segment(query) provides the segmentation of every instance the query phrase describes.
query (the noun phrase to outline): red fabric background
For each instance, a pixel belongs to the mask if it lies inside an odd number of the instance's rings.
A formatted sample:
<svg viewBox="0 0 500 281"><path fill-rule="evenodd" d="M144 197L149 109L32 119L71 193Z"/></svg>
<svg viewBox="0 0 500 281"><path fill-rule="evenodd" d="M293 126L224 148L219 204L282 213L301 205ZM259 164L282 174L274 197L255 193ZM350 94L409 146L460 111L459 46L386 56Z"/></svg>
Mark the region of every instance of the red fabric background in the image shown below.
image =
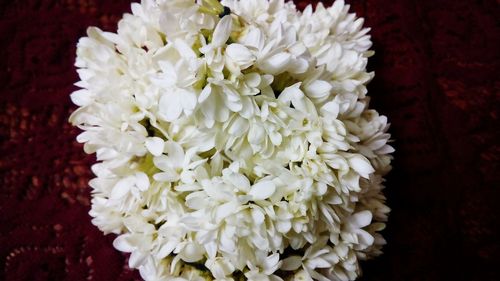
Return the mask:
<svg viewBox="0 0 500 281"><path fill-rule="evenodd" d="M491 0L423 1L351 0L352 7L371 27L376 54L369 65L377 74L369 89L374 107L391 119L396 151L393 171L388 179L386 193L393 210L385 234L389 244L385 248L385 255L375 260L364 263L365 274L362 280L476 280L487 281L500 280L500 275L496 269L500 263L497 225L499 221L498 203L500 183L499 170L500 147L498 143L500 86L499 76L500 24L499 2ZM117 21L129 8L129 1L73 0L13 0L0 3L0 280L118 280L137 280L138 274L126 267L126 257L113 249L111 236L104 237L90 222L88 181L92 176L89 169L94 157L85 155L74 139L78 131L67 123L68 116L75 107L70 104L69 95L77 78L73 64L77 39L84 35L87 26L96 25L106 30L115 30Z"/></svg>

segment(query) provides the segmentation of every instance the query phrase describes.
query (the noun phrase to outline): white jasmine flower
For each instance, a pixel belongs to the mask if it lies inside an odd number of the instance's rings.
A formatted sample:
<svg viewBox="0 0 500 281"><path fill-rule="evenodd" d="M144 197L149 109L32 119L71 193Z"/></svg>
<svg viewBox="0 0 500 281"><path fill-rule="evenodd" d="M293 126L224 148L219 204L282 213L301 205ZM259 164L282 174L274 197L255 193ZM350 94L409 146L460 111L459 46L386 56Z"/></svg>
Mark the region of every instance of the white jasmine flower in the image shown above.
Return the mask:
<svg viewBox="0 0 500 281"><path fill-rule="evenodd" d="M208 259L205 264L205 265L211 272L214 277L218 280L222 280L227 279L229 275L233 273L235 269L231 262L228 260L224 258L215 258L213 259Z"/></svg>
<svg viewBox="0 0 500 281"><path fill-rule="evenodd" d="M161 156L164 151L165 145L165 141L162 139L158 137L150 137L145 140L145 145L148 151L154 156Z"/></svg>
<svg viewBox="0 0 500 281"><path fill-rule="evenodd" d="M171 45L166 47L161 58L157 58L161 71L157 78L154 82L159 88L162 93L159 102L159 117L169 122L174 121L184 112L186 115L190 115L196 106L197 102L197 96L195 88L193 86L198 80L198 73L202 63L197 58L195 52L182 40L178 39Z"/></svg>
<svg viewBox="0 0 500 281"><path fill-rule="evenodd" d="M255 281L259 280L268 281L279 281L283 280L283 279L273 274L280 266L281 263L279 258L279 254L275 253L267 257L263 256L258 258L258 264L249 264L250 271L246 272L245 275L247 278L247 280Z"/></svg>
<svg viewBox="0 0 500 281"><path fill-rule="evenodd" d="M226 56L226 66L231 72L235 73L239 73L243 70L246 69L254 64L256 58L249 49L245 45L234 43L227 46L225 54Z"/></svg>
<svg viewBox="0 0 500 281"><path fill-rule="evenodd" d="M205 45L204 38L202 42L204 45L198 50L204 54L205 58L207 64L211 70L213 77L218 81L223 80L224 76L223 76L222 72L224 65L224 58L222 54L223 48L230 36L232 28L232 18L230 15L226 15L219 21L212 34L212 38L211 42Z"/></svg>
<svg viewBox="0 0 500 281"><path fill-rule="evenodd" d="M361 228L368 226L371 222L372 218L372 215L370 211L361 211L363 212L356 213L350 216L347 220L345 226L345 231L341 233L342 238L346 241L356 244L355 248L362 249L366 248L372 245L375 239L367 232Z"/></svg>
<svg viewBox="0 0 500 281"><path fill-rule="evenodd" d="M390 210L385 204L383 177L391 168L392 152L387 118L369 108L366 85L374 76L365 69L372 53L369 31L342 0L337 0L329 9L319 3L314 10L310 5L302 12L297 11L293 3L280 0L143 0L132 5L132 14L125 14L115 34L90 27L87 36L78 42L76 65L80 80L71 98L78 107L69 120L84 131L77 137L87 153L96 153L97 162L91 169L97 177L89 182L92 191L91 221L104 232L118 234L113 244L120 251L130 253L129 266L138 269L144 280L202 281L353 280L361 274L358 261L380 255L385 241L381 235Z"/></svg>

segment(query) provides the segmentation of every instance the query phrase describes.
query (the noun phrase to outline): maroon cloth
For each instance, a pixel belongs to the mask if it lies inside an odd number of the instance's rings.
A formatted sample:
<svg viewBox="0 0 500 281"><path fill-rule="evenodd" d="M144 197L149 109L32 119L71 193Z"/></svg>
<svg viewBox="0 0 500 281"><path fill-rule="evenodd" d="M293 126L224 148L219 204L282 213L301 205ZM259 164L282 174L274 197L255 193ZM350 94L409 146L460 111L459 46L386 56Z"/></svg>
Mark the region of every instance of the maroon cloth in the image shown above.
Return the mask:
<svg viewBox="0 0 500 281"><path fill-rule="evenodd" d="M388 241L384 255L375 260L363 263L364 273L362 280L474 280L487 281L500 280L497 268L500 263L497 225L499 221L498 204L500 183L498 130L499 126L499 55L500 17L498 1L486 0L427 1L349 0L358 15L364 16L372 34L376 54L371 60L369 68L376 71L376 77L369 87L373 107L389 117L396 151L393 171L388 178L386 192L392 212L384 234ZM113 236L103 236L90 222L88 181L92 176L89 168L94 158L83 153L82 146L73 141L78 131L66 122L74 107L68 98L77 80L74 65L76 40L85 34L86 26L95 25L110 31L116 29L116 22L129 8L129 1L77 0L15 0L0 2L0 262L0 280L100 280L137 280L139 275L126 266L126 256L112 249Z"/></svg>

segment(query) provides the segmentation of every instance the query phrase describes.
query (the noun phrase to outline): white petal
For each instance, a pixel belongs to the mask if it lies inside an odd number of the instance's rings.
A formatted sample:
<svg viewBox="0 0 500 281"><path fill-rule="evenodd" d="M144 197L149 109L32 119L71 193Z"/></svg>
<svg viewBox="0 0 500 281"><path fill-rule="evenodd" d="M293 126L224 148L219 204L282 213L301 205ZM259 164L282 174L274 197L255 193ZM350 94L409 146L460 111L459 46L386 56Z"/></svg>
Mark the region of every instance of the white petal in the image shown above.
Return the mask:
<svg viewBox="0 0 500 281"><path fill-rule="evenodd" d="M266 271L275 267L279 264L280 258L279 260L280 255L278 253L274 253L266 258L263 263L262 266Z"/></svg>
<svg viewBox="0 0 500 281"><path fill-rule="evenodd" d="M242 108L241 111L239 111L240 116L245 117L243 118L249 119L252 117L253 117L255 111L254 104L251 98L247 97L242 97L241 100L242 104Z"/></svg>
<svg viewBox="0 0 500 281"><path fill-rule="evenodd" d="M166 121L170 122L174 121L178 119L182 112L182 108L180 100L178 95L176 94L165 94L160 98L159 105L159 116Z"/></svg>
<svg viewBox="0 0 500 281"><path fill-rule="evenodd" d="M366 247L371 246L374 242L375 239L371 234L364 230L358 230L360 231L356 231L356 233L358 236L358 240L360 243L360 244L365 246Z"/></svg>
<svg viewBox="0 0 500 281"><path fill-rule="evenodd" d="M305 87L305 90L308 96L312 98L316 98L319 99L324 98L329 95L332 88L332 86L328 82L321 80L317 80L310 83Z"/></svg>
<svg viewBox="0 0 500 281"><path fill-rule="evenodd" d="M182 94L180 99L182 108L184 109L185 113L189 113L193 111L197 104L197 98L195 93L191 91L185 90L183 90L179 92Z"/></svg>
<svg viewBox="0 0 500 281"><path fill-rule="evenodd" d="M131 253L129 260L129 266L132 268L137 268L142 265L146 263L146 261L150 254L140 251L137 250Z"/></svg>
<svg viewBox="0 0 500 281"><path fill-rule="evenodd" d="M274 131L270 131L269 133L268 131L268 135L273 145L278 146L281 144L282 140L282 135L278 132Z"/></svg>
<svg viewBox="0 0 500 281"><path fill-rule="evenodd" d="M211 94L212 90L211 84L207 84L204 88L200 94L198 98L198 102L201 103L206 100L209 96Z"/></svg>
<svg viewBox="0 0 500 281"><path fill-rule="evenodd" d="M195 181L195 172L188 170L184 170L181 174L180 176L182 183L189 184L193 184Z"/></svg>
<svg viewBox="0 0 500 281"><path fill-rule="evenodd" d="M259 144L263 142L265 138L265 129L261 126L257 124L253 124L250 129L248 135L248 140L250 144Z"/></svg>
<svg viewBox="0 0 500 281"><path fill-rule="evenodd" d="M159 250L157 254L157 257L161 259L162 259L170 255L177 245L179 243L175 241L169 241L163 245L162 246Z"/></svg>
<svg viewBox="0 0 500 281"><path fill-rule="evenodd" d="M291 256L285 259L284 259L280 269L287 271L293 271L298 269L302 264L302 258L299 256Z"/></svg>
<svg viewBox="0 0 500 281"><path fill-rule="evenodd" d="M169 141L165 143L165 145L166 149L165 149L168 154L168 156L172 162L176 164L177 167L181 167L184 161L184 151L182 147L179 143L173 141Z"/></svg>
<svg viewBox="0 0 500 281"><path fill-rule="evenodd" d="M226 52L227 56L237 64L241 66L242 66L243 69L251 65L255 58L254 56L246 46L239 44L233 43L235 44L231 44L226 48Z"/></svg>
<svg viewBox="0 0 500 281"><path fill-rule="evenodd" d="M266 37L263 32L260 28L250 26L252 27L248 28L251 30L242 38L243 45L244 44L247 46L253 47L257 49L262 49L265 43L265 39Z"/></svg>
<svg viewBox="0 0 500 281"><path fill-rule="evenodd" d="M189 263L196 262L202 259L203 257L203 248L193 243L188 243L180 252L179 254L182 260Z"/></svg>
<svg viewBox="0 0 500 281"><path fill-rule="evenodd" d="M279 232L282 233L288 233L290 230L292 226L291 222L288 220L281 220L276 223L276 227Z"/></svg>
<svg viewBox="0 0 500 281"><path fill-rule="evenodd" d="M191 192L199 190L202 188L199 185L195 184L180 184L175 187L175 190L181 192L188 192L193 193Z"/></svg>
<svg viewBox="0 0 500 281"><path fill-rule="evenodd" d="M137 172L135 175L136 181L136 186L140 189L138 190L144 191L148 189L150 184L149 178L148 177L145 173L141 172Z"/></svg>
<svg viewBox="0 0 500 281"><path fill-rule="evenodd" d="M328 268L332 266L330 263L323 259L319 257L318 258L307 260L307 266L311 268Z"/></svg>
<svg viewBox="0 0 500 281"><path fill-rule="evenodd" d="M76 91L71 94L71 99L74 104L79 106L81 107L86 106L92 103L94 100L93 96L91 92L85 89L81 89Z"/></svg>
<svg viewBox="0 0 500 281"><path fill-rule="evenodd" d="M130 190L134 184L135 179L133 177L129 176L117 182L112 191L110 197L112 199L120 199L130 192Z"/></svg>
<svg viewBox="0 0 500 281"><path fill-rule="evenodd" d="M265 218L265 217L261 210L254 208L252 208L251 211L251 213L254 224L259 225L260 225L264 222Z"/></svg>
<svg viewBox="0 0 500 281"><path fill-rule="evenodd" d="M350 167L356 171L359 175L367 179L369 178L369 175L375 171L368 160L363 156L359 155L356 155L347 159Z"/></svg>
<svg viewBox="0 0 500 281"><path fill-rule="evenodd" d="M276 188L275 184L272 181L268 180L263 180L253 185L249 193L249 195L253 196L254 200L264 200L270 197L275 192Z"/></svg>
<svg viewBox="0 0 500 281"><path fill-rule="evenodd" d="M152 155L156 156L160 156L163 152L165 144L164 140L158 137L148 137L145 142L145 145L148 150Z"/></svg>
<svg viewBox="0 0 500 281"><path fill-rule="evenodd" d="M216 222L218 223L224 219L225 218L233 214L237 210L238 206L239 206L237 202L233 201L220 205L217 209L216 214Z"/></svg>
<svg viewBox="0 0 500 281"><path fill-rule="evenodd" d="M366 210L354 214L349 217L348 220L349 226L354 229L358 229L367 226L371 223L372 218L372 214L370 211Z"/></svg>
<svg viewBox="0 0 500 281"><path fill-rule="evenodd" d="M245 75L245 81L248 86L255 88L259 86L261 82L261 77L258 73L252 72Z"/></svg>
<svg viewBox="0 0 500 281"><path fill-rule="evenodd" d="M337 118L337 117L339 113L339 106L337 102L331 101L322 106L321 110L320 110L323 116L333 119Z"/></svg>
<svg viewBox="0 0 500 281"><path fill-rule="evenodd" d="M387 154L392 153L396 150L391 146L389 145L386 145L380 149L377 150L377 153L380 154Z"/></svg>
<svg viewBox="0 0 500 281"><path fill-rule="evenodd" d="M156 181L165 182L174 182L178 180L179 179L179 175L174 171L170 169L167 169L165 172L157 173L153 175L153 179Z"/></svg>
<svg viewBox="0 0 500 281"><path fill-rule="evenodd" d="M291 58L291 54L285 52L281 52L269 58L266 58L259 62L258 67L264 71L270 74L276 75L286 71Z"/></svg>
<svg viewBox="0 0 500 281"><path fill-rule="evenodd" d="M203 209L206 205L208 201L209 198L207 196L205 192L193 192L188 195L185 200L186 204L186 206L194 210L196 210Z"/></svg>
<svg viewBox="0 0 500 281"><path fill-rule="evenodd" d="M205 99L202 105L201 103L201 109L202 113L206 119L211 120L215 120L216 118L217 101L216 97L212 94L207 96L206 101Z"/></svg>
<svg viewBox="0 0 500 281"><path fill-rule="evenodd" d="M168 83L168 85L174 85L177 79L177 74L175 66L170 61L163 60L159 61L157 61L163 75L171 79L164 79L157 81L160 83Z"/></svg>
<svg viewBox="0 0 500 281"><path fill-rule="evenodd" d="M161 156L154 157L153 160L153 164L158 168L163 171L171 169L171 162L168 156L164 155L159 155Z"/></svg>
<svg viewBox="0 0 500 281"><path fill-rule="evenodd" d="M233 194L227 191L227 187L222 184L214 183L210 181L202 182L204 191L209 195L211 200L216 200L224 202L227 201L231 200L233 198Z"/></svg>
<svg viewBox="0 0 500 281"><path fill-rule="evenodd" d="M234 266L230 261L223 258L216 258L214 259L208 259L205 264L206 267L209 268L212 274L216 279L217 280L226 280L226 276L230 275L235 270Z"/></svg>
<svg viewBox="0 0 500 281"><path fill-rule="evenodd" d="M285 88L280 94L278 98L281 101L288 104L293 101L301 98L304 96L302 91L298 88L302 85L301 84L300 82Z"/></svg>
<svg viewBox="0 0 500 281"><path fill-rule="evenodd" d="M246 119L239 117L238 116L234 122L233 122L229 128L228 133L234 136L239 137L241 136L248 131L249 127L249 123Z"/></svg>
<svg viewBox="0 0 500 281"><path fill-rule="evenodd" d="M232 16L230 15L225 15L219 22L215 28L213 34L213 38L211 44L215 46L216 47L220 47L224 45L229 38L231 32L232 26Z"/></svg>
<svg viewBox="0 0 500 281"><path fill-rule="evenodd" d="M217 243L215 242L215 238L214 241L208 242L209 243L204 243L204 245L203 245L207 253L209 258L215 258L215 257L217 253Z"/></svg>
<svg viewBox="0 0 500 281"><path fill-rule="evenodd" d="M227 180L239 190L246 192L248 192L250 189L250 183L249 179L245 176L241 174L237 173L230 174L232 175L227 176Z"/></svg>
<svg viewBox="0 0 500 281"><path fill-rule="evenodd" d="M121 235L116 238L113 242L113 244L114 248L120 251L125 252L130 252L134 251L137 247L138 246L133 245L128 241L129 235L125 234L126 235Z"/></svg>
<svg viewBox="0 0 500 281"><path fill-rule="evenodd" d="M186 57L184 58L194 59L197 57L195 52L193 50L186 42L186 41L180 39L176 39L174 42L174 46L177 50L181 56Z"/></svg>
<svg viewBox="0 0 500 281"><path fill-rule="evenodd" d="M299 58L297 59L293 59L288 66L287 70L291 73L297 74L301 74L307 71L309 67L309 62L305 59Z"/></svg>

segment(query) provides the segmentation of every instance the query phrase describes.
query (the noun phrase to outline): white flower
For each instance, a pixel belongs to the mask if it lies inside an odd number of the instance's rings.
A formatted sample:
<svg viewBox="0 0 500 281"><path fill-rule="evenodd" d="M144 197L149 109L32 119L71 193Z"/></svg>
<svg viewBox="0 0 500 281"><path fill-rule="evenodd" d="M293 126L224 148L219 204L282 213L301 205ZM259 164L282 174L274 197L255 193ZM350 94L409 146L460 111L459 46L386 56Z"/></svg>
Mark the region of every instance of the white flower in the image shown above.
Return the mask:
<svg viewBox="0 0 500 281"><path fill-rule="evenodd" d="M172 44L164 48L166 49L161 51L163 55L157 56L158 64L161 70L159 77L152 82L160 89L161 95L158 106L159 108L159 117L169 122L174 121L184 112L187 115L191 115L197 104L197 98L196 89L192 86L198 81L201 62L197 58L196 54L186 42L179 39Z"/></svg>
<svg viewBox="0 0 500 281"><path fill-rule="evenodd" d="M137 172L136 174L129 176L118 181L115 186L114 186L110 195L110 201L125 201L126 196L140 197L142 192L146 191L148 188L150 183L147 175L141 172Z"/></svg>
<svg viewBox="0 0 500 281"><path fill-rule="evenodd" d="M84 131L77 137L87 153L96 153L97 163L91 168L97 177L89 182L92 189L91 221L104 232L118 234L113 244L116 249L130 254L129 266L138 269L144 280L202 281L355 280L360 273L358 260L378 256L385 241L379 232L384 229L390 209L385 204L383 177L391 168L392 152L387 118L370 109L366 85L374 75L366 70L368 59L372 54L369 32L341 0L326 9L320 2L315 10L310 6L300 13L291 1L275 0L145 0L132 4L132 14L126 14L119 23L117 33L105 32L97 28L89 28L87 36L78 42L76 66L81 80L71 98L78 107L69 120Z"/></svg>
<svg viewBox="0 0 500 281"><path fill-rule="evenodd" d="M227 46L225 54L226 56L226 66L231 72L235 73L239 73L243 70L246 69L254 64L256 58L249 49L245 45L234 43Z"/></svg>
<svg viewBox="0 0 500 281"><path fill-rule="evenodd" d="M249 264L250 271L246 272L245 275L249 281L256 281L260 280L265 281L278 281L283 279L273 274L280 266L281 263L279 254L275 253L269 256L262 256L258 259L256 264Z"/></svg>
<svg viewBox="0 0 500 281"><path fill-rule="evenodd" d="M185 158L186 156L182 147L176 142L169 141L165 143L166 155L159 155L154 158L153 162L156 167L162 171L154 175L154 179L157 181L165 181L174 182L179 180L185 163L190 160Z"/></svg>
<svg viewBox="0 0 500 281"><path fill-rule="evenodd" d="M148 151L154 156L160 156L164 152L165 144L164 140L158 137L150 137L145 140L145 145Z"/></svg>
<svg viewBox="0 0 500 281"><path fill-rule="evenodd" d="M224 258L214 258L212 259L208 259L205 264L205 265L211 272L214 277L218 280L222 280L227 279L229 275L233 273L235 269L231 262L228 260Z"/></svg>
<svg viewBox="0 0 500 281"><path fill-rule="evenodd" d="M370 224L372 219L372 215L370 211L363 211L354 214L350 216L347 220L345 226L345 230L341 234L342 238L346 241L355 244L354 249L364 249L372 245L375 239L366 231L362 229Z"/></svg>
<svg viewBox="0 0 500 281"><path fill-rule="evenodd" d="M232 18L230 15L226 15L220 20L213 31L212 35L212 39L210 43L203 46L198 50L204 54L207 64L210 68L213 76L216 80L223 80L224 76L223 76L222 72L224 65L224 59L222 54L223 48L230 36L232 28ZM204 36L202 42L204 45Z"/></svg>

